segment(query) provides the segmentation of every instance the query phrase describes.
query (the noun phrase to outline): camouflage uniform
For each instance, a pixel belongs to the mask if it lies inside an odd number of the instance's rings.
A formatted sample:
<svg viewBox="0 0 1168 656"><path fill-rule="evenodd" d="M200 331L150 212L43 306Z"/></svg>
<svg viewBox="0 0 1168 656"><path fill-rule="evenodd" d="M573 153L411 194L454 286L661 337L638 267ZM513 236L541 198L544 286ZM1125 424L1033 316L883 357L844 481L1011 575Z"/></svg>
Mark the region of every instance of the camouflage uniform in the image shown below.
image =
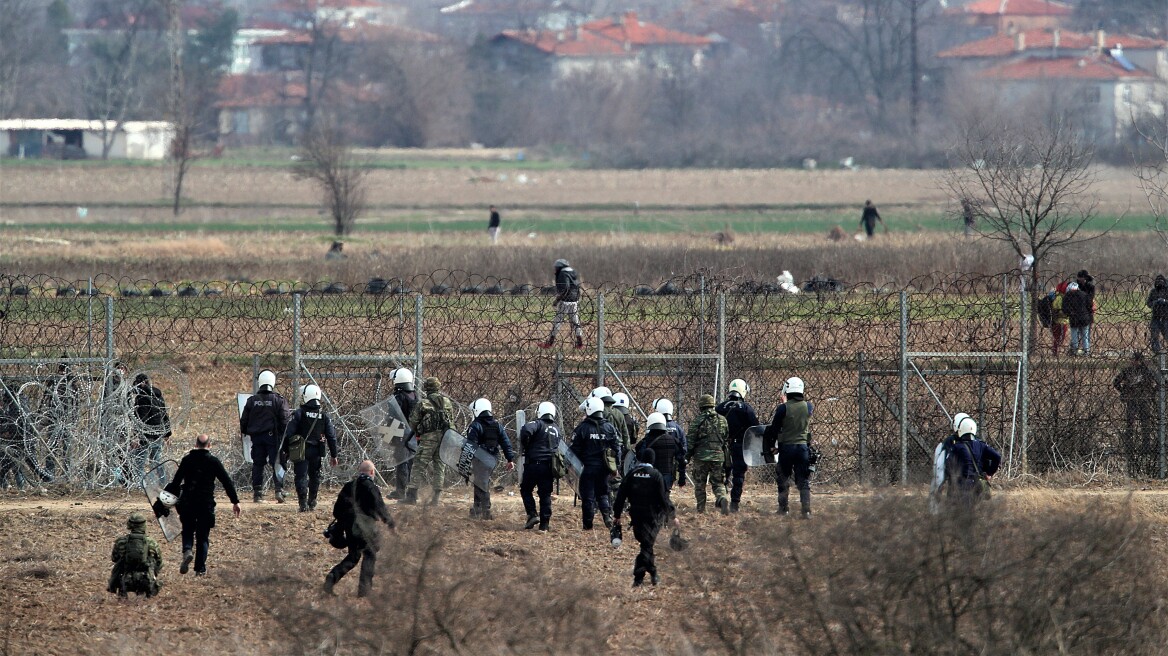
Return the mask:
<svg viewBox="0 0 1168 656"><path fill-rule="evenodd" d="M716 505L724 512L728 512L729 506L722 464L728 461L728 425L726 419L714 411L715 401L711 395L703 395L699 401L700 413L691 424L688 433L689 441L687 459L695 461L693 465L694 489L698 512L704 512L707 497L705 488L708 479L711 484L716 500Z"/></svg>
<svg viewBox="0 0 1168 656"><path fill-rule="evenodd" d="M421 483L428 483L433 491L432 504L438 501L444 482L445 465L440 458L440 446L445 433L450 427L455 412L451 400L440 392L441 386L439 379L431 377L425 380L423 387L424 394L414 407L409 418L411 428L418 437L418 449L412 466L411 477L406 499L407 502L416 502L418 489Z"/></svg>
<svg viewBox="0 0 1168 656"><path fill-rule="evenodd" d="M133 513L126 524L131 533L119 537L115 542L111 556L113 566L106 591L125 597L130 592L151 597L157 594L161 585L156 578L162 567L162 559L160 546L157 541L146 535L146 519L139 513Z"/></svg>

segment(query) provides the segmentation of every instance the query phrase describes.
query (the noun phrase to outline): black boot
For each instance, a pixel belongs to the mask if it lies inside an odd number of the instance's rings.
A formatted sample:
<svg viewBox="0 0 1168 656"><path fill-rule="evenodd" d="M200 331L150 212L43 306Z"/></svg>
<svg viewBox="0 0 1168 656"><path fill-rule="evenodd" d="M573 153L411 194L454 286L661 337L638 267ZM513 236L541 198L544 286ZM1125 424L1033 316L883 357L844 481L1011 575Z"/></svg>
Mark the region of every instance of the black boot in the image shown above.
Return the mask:
<svg viewBox="0 0 1168 656"><path fill-rule="evenodd" d="M811 513L811 499L810 490L800 490L801 516L804 519L810 519Z"/></svg>
<svg viewBox="0 0 1168 656"><path fill-rule="evenodd" d="M539 519L537 515L529 515L524 526L524 530L529 530L533 528L540 523Z"/></svg>
<svg viewBox="0 0 1168 656"><path fill-rule="evenodd" d="M408 488L406 491L405 496L402 500L401 503L408 505L417 505L417 488Z"/></svg>
<svg viewBox="0 0 1168 656"><path fill-rule="evenodd" d="M310 492L308 498L308 506L310 510L315 510L317 505L317 494L313 492Z"/></svg>
<svg viewBox="0 0 1168 656"><path fill-rule="evenodd" d="M298 504L298 512L305 512L309 511L307 498L306 494L298 490L297 492Z"/></svg>
<svg viewBox="0 0 1168 656"><path fill-rule="evenodd" d="M730 513L738 513L740 509L740 504L736 501L732 501L730 505Z"/></svg>

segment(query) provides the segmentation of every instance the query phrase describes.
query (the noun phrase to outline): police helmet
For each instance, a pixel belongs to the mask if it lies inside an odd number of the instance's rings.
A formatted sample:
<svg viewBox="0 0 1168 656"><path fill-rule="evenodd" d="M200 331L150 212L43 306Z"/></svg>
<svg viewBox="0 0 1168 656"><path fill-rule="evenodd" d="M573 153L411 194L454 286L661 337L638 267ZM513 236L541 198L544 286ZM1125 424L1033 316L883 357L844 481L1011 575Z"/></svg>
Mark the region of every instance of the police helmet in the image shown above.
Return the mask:
<svg viewBox="0 0 1168 656"><path fill-rule="evenodd" d="M480 398L471 403L471 412L473 416L477 418L485 415L489 417L492 416L492 410L493 410L491 402L485 398Z"/></svg>
<svg viewBox="0 0 1168 656"><path fill-rule="evenodd" d="M400 368L393 371L392 376L392 381L395 387L399 387L411 392L414 388L414 376L410 370L406 368Z"/></svg>
<svg viewBox="0 0 1168 656"><path fill-rule="evenodd" d="M264 370L259 375L257 381L259 391L273 391L276 383L276 374L270 370Z"/></svg>
<svg viewBox="0 0 1168 656"><path fill-rule="evenodd" d="M537 416L540 418L548 417L553 420L555 419L557 412L555 404L549 401L545 401L540 403L537 409Z"/></svg>
<svg viewBox="0 0 1168 656"><path fill-rule="evenodd" d="M798 377L792 377L785 380L782 390L783 394L787 395L792 394L803 394L805 389L804 383L802 379Z"/></svg>
<svg viewBox="0 0 1168 656"><path fill-rule="evenodd" d="M978 427L976 421L969 417L962 419L956 431L957 435L961 437L968 435L972 437L976 437L978 433Z"/></svg>
<svg viewBox="0 0 1168 656"><path fill-rule="evenodd" d="M616 393L612 395L614 406L628 410L630 407L630 400L627 394L621 393Z"/></svg>
<svg viewBox="0 0 1168 656"><path fill-rule="evenodd" d="M729 394L737 394L739 397L744 398L749 394L750 388L748 384L742 379L733 379L729 385Z"/></svg>
<svg viewBox="0 0 1168 656"><path fill-rule="evenodd" d="M598 398L607 403L611 404L615 402L615 400L611 391L608 387L601 386L592 390L590 396L594 398Z"/></svg>
<svg viewBox="0 0 1168 656"><path fill-rule="evenodd" d="M313 401L320 402L322 397L322 392L319 386L313 384L309 384L304 386L302 394L303 403L308 403Z"/></svg>
<svg viewBox="0 0 1168 656"><path fill-rule="evenodd" d="M659 412L654 412L649 414L646 419L647 429L650 430L666 430L667 426L667 421L664 415Z"/></svg>
<svg viewBox="0 0 1168 656"><path fill-rule="evenodd" d="M173 507L177 504L178 498L176 495L166 490L163 490L159 492L157 499L167 508Z"/></svg>
<svg viewBox="0 0 1168 656"><path fill-rule="evenodd" d="M663 398L659 398L653 402L652 409L668 417L674 413L674 408L673 404L669 399Z"/></svg>
<svg viewBox="0 0 1168 656"><path fill-rule="evenodd" d="M954 415L952 419L952 427L954 432L957 432L962 421L963 420L970 417L967 413L959 412Z"/></svg>
<svg viewBox="0 0 1168 656"><path fill-rule="evenodd" d="M583 404L583 413L587 416L591 416L603 411L604 407L603 401L599 398L592 397L587 399Z"/></svg>

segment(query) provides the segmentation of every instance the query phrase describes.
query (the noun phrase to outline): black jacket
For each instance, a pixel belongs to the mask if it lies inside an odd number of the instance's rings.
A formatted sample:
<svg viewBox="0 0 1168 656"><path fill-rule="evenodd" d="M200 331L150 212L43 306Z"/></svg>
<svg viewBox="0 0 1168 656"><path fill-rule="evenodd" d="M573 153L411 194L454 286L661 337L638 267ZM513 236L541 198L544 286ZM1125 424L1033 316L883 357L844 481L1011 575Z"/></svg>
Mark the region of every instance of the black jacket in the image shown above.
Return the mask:
<svg viewBox="0 0 1168 656"><path fill-rule="evenodd" d="M646 449L652 449L654 453L654 467L661 475L671 475L685 469L685 452L673 431L663 430L652 430L635 446L639 461L645 461L641 455Z"/></svg>
<svg viewBox="0 0 1168 656"><path fill-rule="evenodd" d="M1168 320L1168 287L1163 276L1158 276L1145 304L1152 310L1152 318L1155 320Z"/></svg>
<svg viewBox="0 0 1168 656"><path fill-rule="evenodd" d="M667 493L661 473L648 464L637 464L622 480L615 497L613 508L615 516L620 517L627 501L630 509L630 515L634 523L643 521L656 522L663 518L670 520L676 511Z"/></svg>
<svg viewBox="0 0 1168 656"><path fill-rule="evenodd" d="M570 266L559 269L556 274L557 301L568 302L578 302L580 295L579 280L576 271Z"/></svg>
<svg viewBox="0 0 1168 656"><path fill-rule="evenodd" d="M1082 289L1067 292L1063 300L1062 309L1069 319L1069 323L1072 328L1081 328L1089 326L1093 323L1092 302L1092 297Z"/></svg>
<svg viewBox="0 0 1168 656"><path fill-rule="evenodd" d="M134 387L134 403L136 416L145 428L144 432L148 438L170 437L171 433L170 421L166 406L166 401L160 389L148 384L141 384Z"/></svg>
<svg viewBox="0 0 1168 656"><path fill-rule="evenodd" d="M392 528L395 523L389 513L379 488L370 476L363 474L345 484L339 493L333 509L333 516L347 531L351 531L358 513L374 520L382 521Z"/></svg>
<svg viewBox="0 0 1168 656"><path fill-rule="evenodd" d="M173 480L164 488L173 493L179 494L178 510L180 514L190 511L196 512L213 510L215 505L214 494L216 480L222 485L226 494L233 504L238 504L239 500L234 484L219 459L205 449L192 449L181 461Z"/></svg>
<svg viewBox="0 0 1168 656"><path fill-rule="evenodd" d="M561 438L559 430L554 424L541 419L537 419L526 424L521 428L519 437L521 449L524 455L526 464L543 463L550 463L556 450Z"/></svg>
<svg viewBox="0 0 1168 656"><path fill-rule="evenodd" d="M287 447L287 441L291 436L299 434L306 438L306 443L311 446L320 447L323 442L327 443L328 450L331 457L337 457L337 447L335 431L328 416L320 407L318 403L312 401L312 405L304 404L294 412L288 424L283 437L284 441L283 449Z"/></svg>
<svg viewBox="0 0 1168 656"><path fill-rule="evenodd" d="M266 442L277 446L285 434L286 426L289 414L287 402L282 396L274 392L260 392L248 398L245 404L240 420L240 433L251 436L253 442Z"/></svg>
<svg viewBox="0 0 1168 656"><path fill-rule="evenodd" d="M615 455L619 452L619 441L614 427L602 417L598 418L588 417L579 424L574 431L570 448L572 452L576 454L584 467L593 468L606 467L605 456L606 449Z"/></svg>
<svg viewBox="0 0 1168 656"><path fill-rule="evenodd" d="M738 398L733 398L724 401L715 408L716 412L726 418L728 426L728 439L730 444L741 444L746 430L759 424L756 412L746 401Z"/></svg>

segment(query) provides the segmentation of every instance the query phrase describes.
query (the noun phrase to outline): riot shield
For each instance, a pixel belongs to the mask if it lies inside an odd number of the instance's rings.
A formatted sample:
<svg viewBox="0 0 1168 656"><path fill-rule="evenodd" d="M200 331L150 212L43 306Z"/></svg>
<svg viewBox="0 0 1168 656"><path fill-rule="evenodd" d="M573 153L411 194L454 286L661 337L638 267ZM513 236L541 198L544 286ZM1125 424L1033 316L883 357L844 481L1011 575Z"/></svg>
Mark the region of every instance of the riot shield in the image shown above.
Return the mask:
<svg viewBox="0 0 1168 656"><path fill-rule="evenodd" d="M465 440L463 436L449 428L445 433L441 442L439 452L440 459L448 466L456 470L461 476L472 481L475 487L487 492L490 488L490 477L498 463L498 458L479 447Z"/></svg>
<svg viewBox="0 0 1168 656"><path fill-rule="evenodd" d="M748 467L753 467L767 464L763 451L763 435L767 427L765 424L748 428L744 434L742 447L744 461Z"/></svg>
<svg viewBox="0 0 1168 656"><path fill-rule="evenodd" d="M417 439L395 397L391 396L387 399L376 403L360 411L359 414L376 436L373 449L382 455L388 467L395 467L410 460L415 457L418 449Z"/></svg>
<svg viewBox="0 0 1168 656"><path fill-rule="evenodd" d="M570 450L568 442L562 439L557 444L557 449L563 457L566 467L566 474L565 478L573 490L577 493L580 479L583 469L583 465L575 453Z"/></svg>
<svg viewBox="0 0 1168 656"><path fill-rule="evenodd" d="M155 516L166 540L171 541L181 536L182 526L177 510L173 508L165 509L167 514L159 515L157 509L163 509L161 504L156 504L159 495L166 483L172 480L178 468L178 463L173 460L166 460L147 472L142 481L141 485L146 495L148 502L152 509L151 513Z"/></svg>
<svg viewBox="0 0 1168 656"><path fill-rule="evenodd" d="M638 463L634 453L635 448L628 450L625 454L622 465L622 475L627 475L630 470Z"/></svg>

